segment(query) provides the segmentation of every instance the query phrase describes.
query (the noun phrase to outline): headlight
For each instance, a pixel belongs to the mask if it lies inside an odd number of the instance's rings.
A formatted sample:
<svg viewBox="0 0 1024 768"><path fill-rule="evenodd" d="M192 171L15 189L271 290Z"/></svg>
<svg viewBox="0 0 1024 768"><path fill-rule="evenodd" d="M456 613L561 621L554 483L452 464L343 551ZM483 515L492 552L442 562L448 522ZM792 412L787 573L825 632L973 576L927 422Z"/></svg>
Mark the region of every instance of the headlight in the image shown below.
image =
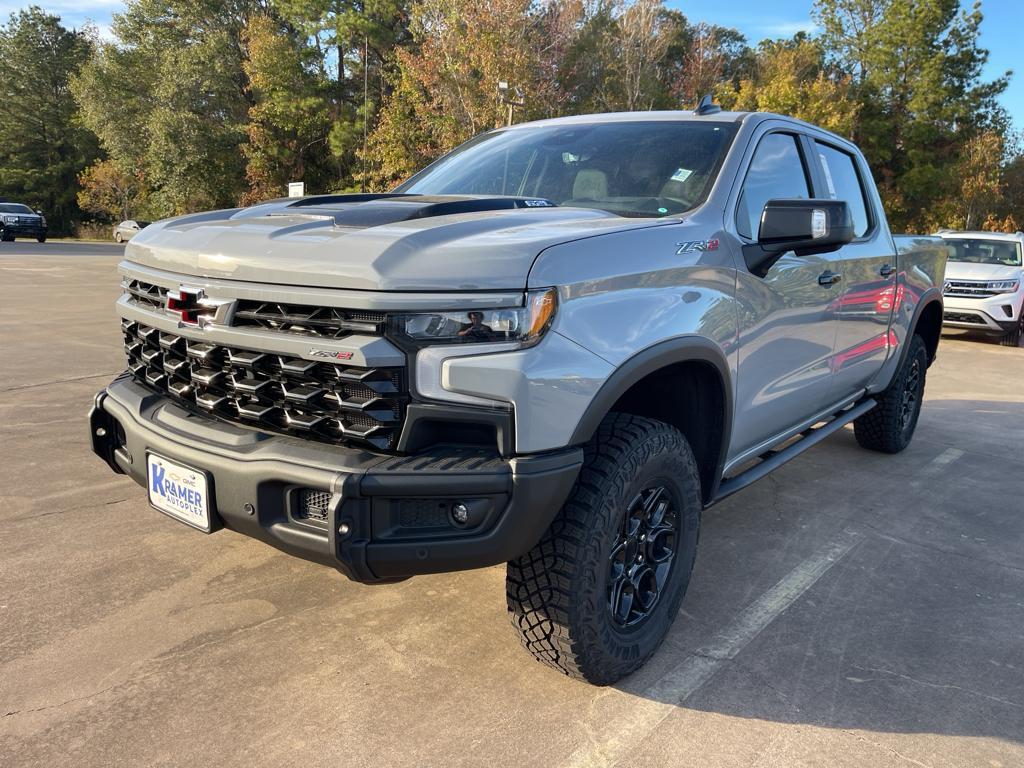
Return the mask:
<svg viewBox="0 0 1024 768"><path fill-rule="evenodd" d="M1017 292L1019 285L1019 280L1007 280L1003 281L999 281L989 282L987 286L989 290L999 290L1009 292Z"/></svg>
<svg viewBox="0 0 1024 768"><path fill-rule="evenodd" d="M416 346L427 346L452 344L516 342L521 347L528 347L537 343L549 327L554 317L557 303L557 293L554 287L528 292L525 306L516 308L476 309L422 313L395 314L390 317L392 329L399 337Z"/></svg>
<svg viewBox="0 0 1024 768"><path fill-rule="evenodd" d="M11 216L5 215L1 218L3 218L4 223L11 224L16 223L18 219L16 216Z"/></svg>

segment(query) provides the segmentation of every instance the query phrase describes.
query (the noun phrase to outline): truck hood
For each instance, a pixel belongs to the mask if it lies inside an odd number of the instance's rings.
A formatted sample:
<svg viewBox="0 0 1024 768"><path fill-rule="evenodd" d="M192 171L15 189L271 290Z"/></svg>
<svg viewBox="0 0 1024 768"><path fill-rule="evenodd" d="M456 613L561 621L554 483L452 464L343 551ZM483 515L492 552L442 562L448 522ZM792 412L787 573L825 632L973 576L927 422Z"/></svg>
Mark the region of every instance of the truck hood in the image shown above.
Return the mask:
<svg viewBox="0 0 1024 768"><path fill-rule="evenodd" d="M248 208L189 215L156 223L137 233L126 248L126 257L135 263L196 277L232 279L272 284L370 290L417 291L524 289L531 264L542 250L556 244L610 232L670 224L679 219L627 219L597 210L556 207L548 201L522 198L400 195L337 195L275 201Z"/></svg>
<svg viewBox="0 0 1024 768"><path fill-rule="evenodd" d="M952 261L948 261L945 272L945 278L955 280L991 281L1020 279L1023 268L1011 266Z"/></svg>

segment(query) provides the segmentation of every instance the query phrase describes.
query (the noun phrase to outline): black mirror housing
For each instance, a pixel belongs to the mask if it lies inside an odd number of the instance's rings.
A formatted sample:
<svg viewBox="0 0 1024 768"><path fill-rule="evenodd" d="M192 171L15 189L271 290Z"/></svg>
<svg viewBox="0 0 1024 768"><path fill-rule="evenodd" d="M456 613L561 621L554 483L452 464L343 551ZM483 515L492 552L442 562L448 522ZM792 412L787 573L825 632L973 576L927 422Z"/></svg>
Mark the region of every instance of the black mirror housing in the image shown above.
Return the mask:
<svg viewBox="0 0 1024 768"><path fill-rule="evenodd" d="M743 254L749 270L754 274L763 277L775 262L786 252L793 251L799 256L831 252L852 241L855 235L851 212L846 202L828 199L813 199L796 198L769 200L762 211L757 243L743 246Z"/></svg>
<svg viewBox="0 0 1024 768"><path fill-rule="evenodd" d="M832 251L854 240L854 229L851 212L846 202L828 199L775 199L767 201L762 214L758 237L758 245L767 252L778 253L793 250L799 255Z"/></svg>

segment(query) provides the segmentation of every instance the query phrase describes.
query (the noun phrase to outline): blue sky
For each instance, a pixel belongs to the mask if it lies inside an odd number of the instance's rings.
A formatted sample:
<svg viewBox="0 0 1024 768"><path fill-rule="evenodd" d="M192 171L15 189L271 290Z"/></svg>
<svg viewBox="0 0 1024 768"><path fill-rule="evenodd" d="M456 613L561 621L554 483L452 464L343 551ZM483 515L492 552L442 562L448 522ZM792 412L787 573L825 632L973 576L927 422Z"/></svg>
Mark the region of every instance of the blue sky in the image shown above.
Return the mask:
<svg viewBox="0 0 1024 768"><path fill-rule="evenodd" d="M739 29L753 44L767 37L788 37L801 30L814 31L814 25L810 18L811 0L730 0L665 0L669 5L679 9L694 23L701 21ZM1024 128L1024 57L1021 35L1024 30L1024 2L1020 0L982 0L983 20L981 44L990 50L990 58L984 75L990 80L1009 69L1016 70L1010 86L1001 98L1001 103L1010 113L1017 128ZM95 23L103 34L108 34L112 15L123 7L123 0L36 0L45 10L60 15L68 25L77 27L89 20ZM0 0L0 19L5 20L10 13L31 4L14 0ZM964 5L969 6L971 0L965 0Z"/></svg>

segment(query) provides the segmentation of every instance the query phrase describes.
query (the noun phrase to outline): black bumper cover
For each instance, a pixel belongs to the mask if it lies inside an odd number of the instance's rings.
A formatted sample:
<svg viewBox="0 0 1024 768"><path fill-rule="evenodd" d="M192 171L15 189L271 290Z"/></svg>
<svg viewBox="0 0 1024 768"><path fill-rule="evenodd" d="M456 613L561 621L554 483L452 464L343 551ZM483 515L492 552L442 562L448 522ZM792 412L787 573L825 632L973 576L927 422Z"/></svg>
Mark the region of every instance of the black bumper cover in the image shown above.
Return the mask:
<svg viewBox="0 0 1024 768"><path fill-rule="evenodd" d="M146 484L146 454L150 452L208 472L215 506L214 523L261 540L295 556L337 568L352 579L364 582L391 581L421 574L491 566L523 554L538 541L569 494L582 462L581 448L506 459L475 449L441 447L413 456L393 456L264 433L197 415L123 376L99 393L89 417L93 449L115 472L127 474L142 486ZM326 522L314 524L295 515L299 493L305 489L329 492L331 496ZM442 512L457 501L464 501L472 511L470 523L460 526Z"/></svg>
<svg viewBox="0 0 1024 768"><path fill-rule="evenodd" d="M0 225L0 235L5 235L10 237L21 238L29 237L33 238L44 237L48 234L48 228L43 226L9 225Z"/></svg>

